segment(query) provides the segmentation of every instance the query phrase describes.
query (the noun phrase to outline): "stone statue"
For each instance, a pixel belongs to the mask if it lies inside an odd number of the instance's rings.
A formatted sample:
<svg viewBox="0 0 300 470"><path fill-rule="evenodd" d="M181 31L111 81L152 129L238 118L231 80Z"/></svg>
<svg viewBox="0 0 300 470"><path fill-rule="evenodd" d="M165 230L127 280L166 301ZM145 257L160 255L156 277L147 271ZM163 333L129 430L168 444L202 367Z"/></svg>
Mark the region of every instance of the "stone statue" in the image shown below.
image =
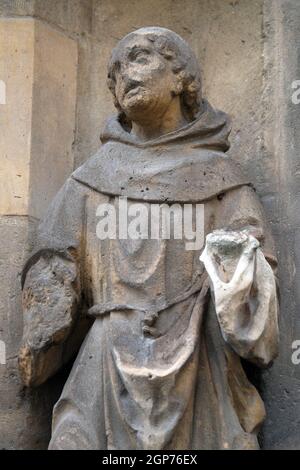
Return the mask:
<svg viewBox="0 0 300 470"><path fill-rule="evenodd" d="M134 31L122 39L112 53L108 71L108 83L119 114L107 121L100 150L72 174L55 198L39 228L36 247L23 272L24 335L19 357L20 374L26 386L37 386L44 382L77 353L76 359L61 396L54 409L50 449L258 449L257 433L265 417L264 403L245 374L244 366L247 360L262 368L269 365L277 354L278 336L275 250L264 213L254 189L227 154L230 125L227 115L212 108L202 96L200 69L194 54L184 40L172 31L157 27L148 27ZM186 249L184 238L151 237L98 236L99 207L119 207L125 200L129 207L138 204L150 210L160 205L182 207L198 204L204 207L203 234L206 240L199 249Z"/></svg>

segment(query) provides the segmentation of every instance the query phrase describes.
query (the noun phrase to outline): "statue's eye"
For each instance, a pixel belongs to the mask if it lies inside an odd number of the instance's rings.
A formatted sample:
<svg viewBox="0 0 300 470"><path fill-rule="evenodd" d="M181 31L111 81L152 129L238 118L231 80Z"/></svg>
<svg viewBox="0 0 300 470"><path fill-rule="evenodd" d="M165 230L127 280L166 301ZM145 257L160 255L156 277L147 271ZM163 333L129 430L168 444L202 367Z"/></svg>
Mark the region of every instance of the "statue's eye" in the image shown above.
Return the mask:
<svg viewBox="0 0 300 470"><path fill-rule="evenodd" d="M144 64L148 62L148 60L149 52L144 50L138 50L140 51L135 51L132 55L132 61L142 64Z"/></svg>

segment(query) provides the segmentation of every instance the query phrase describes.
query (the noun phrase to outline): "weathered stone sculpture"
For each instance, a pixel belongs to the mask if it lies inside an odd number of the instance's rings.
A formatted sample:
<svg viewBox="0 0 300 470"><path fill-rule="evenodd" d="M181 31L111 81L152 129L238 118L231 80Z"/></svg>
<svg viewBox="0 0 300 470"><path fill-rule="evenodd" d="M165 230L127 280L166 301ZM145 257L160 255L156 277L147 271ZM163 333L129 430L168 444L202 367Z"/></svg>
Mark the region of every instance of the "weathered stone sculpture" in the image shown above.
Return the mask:
<svg viewBox="0 0 300 470"><path fill-rule="evenodd" d="M260 202L249 182L225 153L228 149L229 122L226 114L215 110L202 98L199 66L189 46L176 34L163 28L149 27L131 33L121 40L113 52L109 66L108 81L119 115L109 120L102 136L102 145L97 153L71 175L51 205L45 219L40 225L36 249L25 267L23 276L24 334L19 360L21 374L26 385L36 386L44 382L75 354L85 337L61 396L54 410L50 449L243 449L258 448L256 433L265 416L264 405L258 393L245 374L241 358L263 367L268 365L276 355L278 336L276 286L274 274L276 263L273 243ZM187 250L183 239L139 237L101 237L97 231L99 207L117 207L126 199L129 208L138 203L151 211L156 204L181 206L195 204L204 205L205 249Z"/></svg>

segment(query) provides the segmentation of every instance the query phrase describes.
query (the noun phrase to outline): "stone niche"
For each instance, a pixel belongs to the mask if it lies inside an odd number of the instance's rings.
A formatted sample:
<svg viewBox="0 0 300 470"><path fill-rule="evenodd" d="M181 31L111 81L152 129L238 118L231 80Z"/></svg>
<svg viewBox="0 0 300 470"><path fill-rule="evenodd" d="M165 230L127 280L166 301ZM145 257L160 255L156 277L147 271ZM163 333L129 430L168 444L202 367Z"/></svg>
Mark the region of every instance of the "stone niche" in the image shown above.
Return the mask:
<svg viewBox="0 0 300 470"><path fill-rule="evenodd" d="M114 111L110 94L106 86L106 64L111 50L120 38L130 31L142 26L155 25L172 29L186 39L195 51L203 69L204 92L212 104L230 114L233 120L230 153L254 183L263 203L276 240L280 264L279 275L281 286L281 352L275 366L254 379L258 383L267 406L268 417L261 435L261 445L266 448L300 448L299 432L300 402L300 367L291 363L292 342L300 338L300 328L297 314L300 308L299 289L300 258L298 229L299 225L299 168L297 149L299 108L291 103L291 83L299 78L298 64L300 9L298 0L122 0L5 1L0 0L0 80L2 84L0 102L0 152L1 160L0 179L0 233L2 242L0 249L0 339L6 343L6 365L0 364L1 412L0 447L11 449L46 448L49 439L52 407L64 382L64 371L41 388L30 392L21 387L17 371L16 360L22 329L22 316L20 306L20 270L33 243L36 224L43 215L50 201L68 175L98 148L100 131L107 116Z"/></svg>

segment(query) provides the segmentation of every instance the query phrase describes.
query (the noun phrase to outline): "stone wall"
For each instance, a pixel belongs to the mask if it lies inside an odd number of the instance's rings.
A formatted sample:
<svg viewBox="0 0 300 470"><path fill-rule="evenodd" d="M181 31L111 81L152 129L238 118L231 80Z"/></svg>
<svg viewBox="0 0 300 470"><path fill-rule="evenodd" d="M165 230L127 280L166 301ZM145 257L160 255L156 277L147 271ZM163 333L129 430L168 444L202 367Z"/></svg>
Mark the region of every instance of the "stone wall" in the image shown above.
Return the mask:
<svg viewBox="0 0 300 470"><path fill-rule="evenodd" d="M229 113L233 118L232 146L230 153L251 177L261 197L276 238L280 263L279 277L282 288L281 353L273 368L263 373L258 379L268 407L268 419L261 439L264 447L300 446L299 432L300 406L300 366L293 366L290 359L292 341L300 336L300 327L296 317L300 306L300 261L298 229L300 222L297 185L299 178L297 118L300 109L291 103L291 82L300 78L297 68L297 50L300 10L297 0L54 0L0 1L0 79L6 82L6 105L0 105L0 154L1 162L0 233L2 240L0 255L0 338L7 343L7 365L0 365L0 387L4 392L0 398L0 448L45 448L49 435L50 411L63 383L64 372L37 391L30 392L21 388L16 369L16 357L22 329L20 305L20 269L33 241L36 224L67 175L98 149L100 132L106 117L114 111L110 94L106 86L106 64L111 50L123 35L141 26L156 25L170 28L184 37L194 49L203 69L204 92L213 105Z"/></svg>
<svg viewBox="0 0 300 470"><path fill-rule="evenodd" d="M17 367L17 356L22 330L22 323L20 287L20 271L34 241L34 233L38 221L43 215L50 201L74 167L73 141L75 131L78 53L77 42L44 22L30 17L1 17L0 22L0 78L5 85L5 98L0 106L0 149L1 161L0 178L0 236L2 241L0 251L0 339L6 343L6 365L0 365L0 448L44 448L49 438L50 415L53 402L57 397L56 387L60 385L56 379L38 391L25 390L20 383Z"/></svg>
<svg viewBox="0 0 300 470"><path fill-rule="evenodd" d="M281 316L280 323L281 333L280 354L273 367L264 373L262 384L268 415L263 431L263 443L266 448L285 449L300 449L300 365L293 364L291 358L293 352L292 345L294 341L300 339L300 241L299 233L300 221L300 161L299 157L300 141L300 105L292 102L293 82L300 79L299 55L300 47L300 3L296 0L265 1L264 16L264 107L264 118L263 123L265 150L274 169L274 179L269 179L269 186L274 194L274 204L269 205L269 201L265 199L265 205L270 216L278 250L280 291L281 295Z"/></svg>

